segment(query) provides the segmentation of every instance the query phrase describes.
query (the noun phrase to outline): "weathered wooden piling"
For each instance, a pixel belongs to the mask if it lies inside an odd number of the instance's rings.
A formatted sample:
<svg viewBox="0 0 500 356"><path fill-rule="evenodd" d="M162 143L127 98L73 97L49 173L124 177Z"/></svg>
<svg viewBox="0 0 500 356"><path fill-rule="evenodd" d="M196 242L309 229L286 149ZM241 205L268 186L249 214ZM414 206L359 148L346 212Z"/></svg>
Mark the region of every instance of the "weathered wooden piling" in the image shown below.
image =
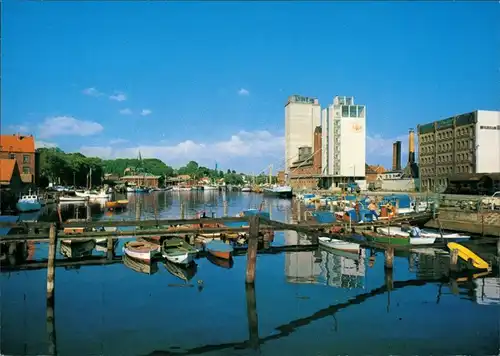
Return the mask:
<svg viewBox="0 0 500 356"><path fill-rule="evenodd" d="M185 219L185 206L183 202L181 202L180 207L180 215L181 219Z"/></svg>
<svg viewBox="0 0 500 356"><path fill-rule="evenodd" d="M114 257L114 242L112 237L108 237L107 240L107 259L110 260Z"/></svg>
<svg viewBox="0 0 500 356"><path fill-rule="evenodd" d="M86 219L87 221L91 221L92 219L91 212L91 208L89 203L87 201L86 208Z"/></svg>
<svg viewBox="0 0 500 356"><path fill-rule="evenodd" d="M249 337L249 341L250 347L255 350L259 348L258 318L256 307L255 285L251 284L246 284L245 288L246 290L247 313L248 323Z"/></svg>
<svg viewBox="0 0 500 356"><path fill-rule="evenodd" d="M452 249L450 252L450 270L455 271L459 270L458 269L458 249Z"/></svg>
<svg viewBox="0 0 500 356"><path fill-rule="evenodd" d="M56 344L56 338L55 321L54 302L54 298L47 300L46 311L46 324L49 344L48 345L48 355L57 355Z"/></svg>
<svg viewBox="0 0 500 356"><path fill-rule="evenodd" d="M56 250L57 240L57 230L55 224L50 224L49 237L48 259L47 266L47 301L53 300L54 296L54 290L55 270L55 266L54 262Z"/></svg>
<svg viewBox="0 0 500 356"><path fill-rule="evenodd" d="M246 279L246 284L253 284L255 280L255 275L257 252L258 245L259 225L259 215L249 216L249 232L248 245L247 256Z"/></svg>
<svg viewBox="0 0 500 356"><path fill-rule="evenodd" d="M223 216L226 217L228 216L228 204L227 200L224 200L223 203Z"/></svg>
<svg viewBox="0 0 500 356"><path fill-rule="evenodd" d="M384 274L385 284L388 291L392 291L393 289L393 269L391 268L385 268L384 270Z"/></svg>
<svg viewBox="0 0 500 356"><path fill-rule="evenodd" d="M297 210L296 209L297 213L297 222L300 222L301 220L301 205L299 200L296 200Z"/></svg>
<svg viewBox="0 0 500 356"><path fill-rule="evenodd" d="M385 255L385 260L384 267L387 269L392 269L393 267L394 253L394 249L393 247L389 247L385 250L384 257Z"/></svg>

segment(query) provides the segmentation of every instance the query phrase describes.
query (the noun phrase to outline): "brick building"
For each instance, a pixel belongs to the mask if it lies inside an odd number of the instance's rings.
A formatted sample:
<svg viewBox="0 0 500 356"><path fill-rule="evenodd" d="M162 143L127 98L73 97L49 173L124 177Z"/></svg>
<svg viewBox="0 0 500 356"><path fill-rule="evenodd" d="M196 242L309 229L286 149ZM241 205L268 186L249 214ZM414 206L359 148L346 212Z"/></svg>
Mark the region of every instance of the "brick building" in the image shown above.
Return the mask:
<svg viewBox="0 0 500 356"><path fill-rule="evenodd" d="M20 172L21 178L24 183L36 183L37 180L35 144L34 138L32 135L24 136L17 134L11 135L0 135L0 159L4 160L15 159Z"/></svg>
<svg viewBox="0 0 500 356"><path fill-rule="evenodd" d="M379 165L370 165L366 164L365 169L365 178L367 182L367 183L374 182L378 179L380 175L386 173L386 171L384 167Z"/></svg>
<svg viewBox="0 0 500 356"><path fill-rule="evenodd" d="M290 167L290 185L295 189L314 189L319 188L322 172L322 132L321 127L317 126L314 131L313 147L304 146L299 148L299 152L298 160L292 163Z"/></svg>

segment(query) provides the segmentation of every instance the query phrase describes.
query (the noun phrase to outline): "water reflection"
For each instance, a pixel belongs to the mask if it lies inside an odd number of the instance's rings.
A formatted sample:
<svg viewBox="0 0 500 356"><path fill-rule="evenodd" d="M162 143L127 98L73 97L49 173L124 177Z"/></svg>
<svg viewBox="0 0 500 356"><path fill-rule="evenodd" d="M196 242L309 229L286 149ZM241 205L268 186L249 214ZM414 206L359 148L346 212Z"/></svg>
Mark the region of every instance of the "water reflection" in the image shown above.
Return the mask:
<svg viewBox="0 0 500 356"><path fill-rule="evenodd" d="M420 354L494 354L491 347L498 339L499 328L496 313L499 301L500 282L496 275L449 277L447 257L428 251L416 251L396 255L393 274L384 273L383 252L373 256L373 268L366 268L365 252L357 259L322 250L274 254L258 254L256 287L244 287L245 256L235 256L231 269L204 258L197 259L197 270L187 271L154 264L142 265L114 253L126 240L112 240L112 249L97 244L88 256L77 258L78 252L71 250L71 258L65 257L61 246L55 266L81 266L79 273L71 273L61 268L56 269L57 314L52 306L45 308L46 244L33 244L33 260L22 265L27 272L2 267L0 286L2 295L1 345L3 354L57 354L61 355L94 354L114 355L231 354L247 354L249 349L254 349L265 355L352 354L405 354L411 353ZM155 195L132 195L128 211L106 215L97 207L92 207L92 214L102 219L135 219L138 210L140 216L178 217L180 201L198 201L189 205L193 211L208 207L220 216L224 208L214 206L222 195L208 194L162 193ZM229 216L263 201L262 196L245 199L238 193L225 195L231 202ZM288 201L265 199L265 209L271 209L274 220L290 220ZM276 235L276 243L310 245L306 236L287 231ZM167 288L171 286L194 286L199 288ZM298 299L296 291L309 299ZM84 216L84 208L77 214Z"/></svg>

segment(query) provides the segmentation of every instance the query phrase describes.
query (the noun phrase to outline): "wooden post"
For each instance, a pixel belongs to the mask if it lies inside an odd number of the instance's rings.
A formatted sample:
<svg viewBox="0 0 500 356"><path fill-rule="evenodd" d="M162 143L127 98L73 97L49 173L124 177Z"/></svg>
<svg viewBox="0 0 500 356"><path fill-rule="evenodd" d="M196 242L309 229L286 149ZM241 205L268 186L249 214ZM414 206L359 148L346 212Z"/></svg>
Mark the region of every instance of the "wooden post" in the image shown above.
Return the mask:
<svg viewBox="0 0 500 356"><path fill-rule="evenodd" d="M452 249L450 252L450 270L455 271L459 270L458 269L458 249Z"/></svg>
<svg viewBox="0 0 500 356"><path fill-rule="evenodd" d="M57 236L57 232L55 224L50 224L49 237L48 259L47 268L47 300L54 298L54 290L55 268L54 261L56 252Z"/></svg>
<svg viewBox="0 0 500 356"><path fill-rule="evenodd" d="M255 350L259 348L258 320L257 310L256 309L256 305L255 286L252 284L246 284L245 288L246 290L247 313L249 334L249 343L251 348L255 349Z"/></svg>
<svg viewBox="0 0 500 356"><path fill-rule="evenodd" d="M399 199L396 199L395 209L395 213L394 216L398 216L399 212Z"/></svg>
<svg viewBox="0 0 500 356"><path fill-rule="evenodd" d="M107 240L107 259L110 260L113 258L114 252L114 242L112 237L108 237Z"/></svg>
<svg viewBox="0 0 500 356"><path fill-rule="evenodd" d="M180 207L180 217L181 219L185 219L185 207L183 202L181 202Z"/></svg>
<svg viewBox="0 0 500 356"><path fill-rule="evenodd" d="M228 216L228 204L227 200L224 200L223 203L223 216L226 217Z"/></svg>
<svg viewBox="0 0 500 356"><path fill-rule="evenodd" d="M139 196L140 195L136 194L135 199L136 199L135 204L136 221L141 219L141 209L140 205Z"/></svg>
<svg viewBox="0 0 500 356"><path fill-rule="evenodd" d="M300 222L301 220L301 205L299 200L296 200L297 204L297 222Z"/></svg>
<svg viewBox="0 0 500 356"><path fill-rule="evenodd" d="M259 215L255 215L249 217L249 233L247 255L246 280L246 284L253 284L255 280L255 275L257 252L258 243L259 227Z"/></svg>
<svg viewBox="0 0 500 356"><path fill-rule="evenodd" d="M393 268L394 252L394 248L392 247L388 247L385 251L384 255L385 257L385 262L384 267L387 269L391 269Z"/></svg>
<svg viewBox="0 0 500 356"><path fill-rule="evenodd" d="M91 213L91 209L90 204L91 203L87 202L86 207L86 219L87 221L91 221L92 220Z"/></svg>
<svg viewBox="0 0 500 356"><path fill-rule="evenodd" d="M48 354L51 355L57 355L56 342L55 318L54 307L54 299L47 300L46 309L46 324L49 343Z"/></svg>

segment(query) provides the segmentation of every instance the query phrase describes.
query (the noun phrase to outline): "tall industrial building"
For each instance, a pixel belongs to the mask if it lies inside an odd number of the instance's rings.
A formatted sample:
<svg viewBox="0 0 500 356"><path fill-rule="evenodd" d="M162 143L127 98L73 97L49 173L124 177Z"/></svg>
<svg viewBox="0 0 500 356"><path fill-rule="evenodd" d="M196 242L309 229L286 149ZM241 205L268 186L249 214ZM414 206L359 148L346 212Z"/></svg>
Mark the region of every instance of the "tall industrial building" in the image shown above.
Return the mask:
<svg viewBox="0 0 500 356"><path fill-rule="evenodd" d="M365 180L366 150L366 105L355 105L354 101L354 97L336 96L331 104L326 108L322 110L321 119L322 123L322 150L323 154L322 161L322 170L323 174L331 177L331 184L338 187L338 183L344 182L348 179L354 179Z"/></svg>
<svg viewBox="0 0 500 356"><path fill-rule="evenodd" d="M392 171L401 171L401 141L398 140L393 143L393 154Z"/></svg>
<svg viewBox="0 0 500 356"><path fill-rule="evenodd" d="M288 173L293 162L298 161L299 147L313 147L314 133L315 128L320 125L321 114L321 110L319 102L316 98L305 97L298 95L293 95L289 97L285 107L285 172Z"/></svg>
<svg viewBox="0 0 500 356"><path fill-rule="evenodd" d="M417 125L418 136L420 177L422 190L433 190L446 186L451 175L463 173L500 173L500 111L492 111L478 110L473 112L452 117L423 125Z"/></svg>

